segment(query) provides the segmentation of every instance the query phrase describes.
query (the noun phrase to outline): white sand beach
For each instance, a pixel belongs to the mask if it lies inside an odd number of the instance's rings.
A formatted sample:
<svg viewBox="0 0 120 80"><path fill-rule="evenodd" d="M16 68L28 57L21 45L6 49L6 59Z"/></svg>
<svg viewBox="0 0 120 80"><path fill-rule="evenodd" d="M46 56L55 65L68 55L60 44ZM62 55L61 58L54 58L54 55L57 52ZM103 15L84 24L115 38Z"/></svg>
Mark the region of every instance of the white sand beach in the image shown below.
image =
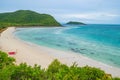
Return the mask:
<svg viewBox="0 0 120 80"><path fill-rule="evenodd" d="M19 63L26 62L28 64L33 66L35 64L41 65L42 68L47 68L50 63L55 59L57 59L63 63L68 65L72 65L74 61L75 62L79 65L77 66L83 66L87 65L96 67L101 69L105 71L106 73L111 74L112 74L113 77L120 77L120 68L110 66L100 62L94 60L81 55L76 53L62 51L46 47L42 46L39 46L35 44L29 43L26 42L18 39L13 35L14 30L15 32L15 27L10 27L2 33L0 37L0 50L7 52L7 53L11 51L15 51L18 52L14 55L12 55L16 60L16 64L21 64Z"/></svg>

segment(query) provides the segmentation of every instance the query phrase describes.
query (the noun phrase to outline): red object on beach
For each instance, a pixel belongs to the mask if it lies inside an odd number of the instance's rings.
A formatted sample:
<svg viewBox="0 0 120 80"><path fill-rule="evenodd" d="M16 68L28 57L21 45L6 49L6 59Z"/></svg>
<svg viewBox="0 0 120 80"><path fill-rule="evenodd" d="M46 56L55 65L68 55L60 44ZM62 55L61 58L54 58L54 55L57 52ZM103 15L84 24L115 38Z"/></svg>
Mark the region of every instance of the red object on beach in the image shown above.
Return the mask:
<svg viewBox="0 0 120 80"><path fill-rule="evenodd" d="M15 52L8 52L9 55L13 55L17 53Z"/></svg>

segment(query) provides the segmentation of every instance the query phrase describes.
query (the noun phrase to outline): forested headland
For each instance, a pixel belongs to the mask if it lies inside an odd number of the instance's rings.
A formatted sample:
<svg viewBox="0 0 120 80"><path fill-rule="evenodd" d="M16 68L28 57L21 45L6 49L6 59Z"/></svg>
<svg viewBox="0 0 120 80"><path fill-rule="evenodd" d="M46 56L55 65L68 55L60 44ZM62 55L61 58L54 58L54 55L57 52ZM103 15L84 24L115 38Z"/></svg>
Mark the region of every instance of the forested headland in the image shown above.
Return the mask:
<svg viewBox="0 0 120 80"><path fill-rule="evenodd" d="M51 26L61 26L61 24L60 23L56 21L54 17L48 14L41 14L33 11L27 10L17 10L19 11L4 13L0 13L0 30L4 29L4 28L12 26L17 26L15 27L20 26L22 27L23 26L48 26L46 27Z"/></svg>

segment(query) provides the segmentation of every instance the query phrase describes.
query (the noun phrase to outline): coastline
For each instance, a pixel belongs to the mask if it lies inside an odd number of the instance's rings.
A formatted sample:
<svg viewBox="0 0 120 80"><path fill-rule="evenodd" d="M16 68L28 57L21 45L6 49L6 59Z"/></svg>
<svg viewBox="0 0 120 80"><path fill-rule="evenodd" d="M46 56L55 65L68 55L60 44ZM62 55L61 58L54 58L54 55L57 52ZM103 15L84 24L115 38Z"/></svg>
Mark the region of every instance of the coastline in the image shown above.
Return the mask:
<svg viewBox="0 0 120 80"><path fill-rule="evenodd" d="M100 62L94 60L87 57L83 56L82 55L70 52L66 52L54 49L48 48L49 47L39 46L31 43L27 43L23 41L16 38L13 34L14 30L15 32L15 27L9 27L8 29L1 33L0 40L0 50L7 52L12 51L17 51L16 55L12 55L16 60L16 64L21 64L19 63L25 62L29 65L33 65L32 66L35 64L41 65L42 68L47 68L50 63L55 59L57 59L61 62L68 65L72 65L75 61L78 65L79 66L84 66L86 65L96 67L101 69L105 71L106 73L111 74L112 74L113 77L120 77L120 68L110 66Z"/></svg>

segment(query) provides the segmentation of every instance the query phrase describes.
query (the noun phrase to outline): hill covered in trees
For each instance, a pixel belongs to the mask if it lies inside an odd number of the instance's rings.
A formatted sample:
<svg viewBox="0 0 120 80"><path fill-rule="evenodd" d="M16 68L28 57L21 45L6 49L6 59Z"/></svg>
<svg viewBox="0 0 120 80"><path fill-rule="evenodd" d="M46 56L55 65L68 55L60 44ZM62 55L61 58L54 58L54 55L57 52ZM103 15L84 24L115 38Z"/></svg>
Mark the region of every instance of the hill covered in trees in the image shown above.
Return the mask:
<svg viewBox="0 0 120 80"><path fill-rule="evenodd" d="M71 65L73 66L68 66L64 64L61 64L58 60L54 60L48 67L47 69L42 69L40 66L36 65L32 66L34 67L30 66L29 66L25 63L21 63L20 65L16 65L14 64L15 60L14 58L10 57L5 53L0 51L0 80L120 80L120 78L111 78L113 77L109 74L107 74L103 71L98 68L91 67L87 66L83 67L79 67L75 64Z"/></svg>
<svg viewBox="0 0 120 80"><path fill-rule="evenodd" d="M50 16L52 15L44 14L40 14L36 12L28 10L18 10L18 11L6 13L0 13L0 27L3 28L7 26L60 26L60 23L57 22L54 18L55 17Z"/></svg>

